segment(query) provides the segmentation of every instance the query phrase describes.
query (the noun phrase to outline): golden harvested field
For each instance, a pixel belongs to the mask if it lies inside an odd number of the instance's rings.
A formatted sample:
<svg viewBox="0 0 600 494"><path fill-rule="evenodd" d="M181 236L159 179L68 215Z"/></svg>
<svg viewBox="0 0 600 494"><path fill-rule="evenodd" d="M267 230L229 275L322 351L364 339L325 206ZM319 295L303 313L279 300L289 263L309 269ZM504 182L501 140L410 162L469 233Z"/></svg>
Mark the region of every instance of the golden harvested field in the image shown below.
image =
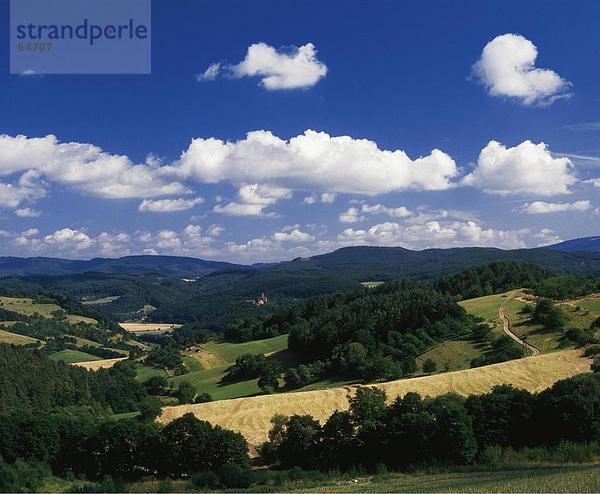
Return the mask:
<svg viewBox="0 0 600 494"><path fill-rule="evenodd" d="M93 361L80 362L72 363L71 365L82 367L86 369L91 371L95 371L99 369L104 369L113 367L116 363L123 360L127 360L127 357L121 358L105 359Z"/></svg>
<svg viewBox="0 0 600 494"><path fill-rule="evenodd" d="M478 368L376 384L376 386L386 391L390 400L410 392L418 392L425 396L436 396L451 392L463 395L488 392L494 385L509 384L531 391L540 391L550 386L555 382L590 370L591 359L582 358L582 350L567 350ZM336 410L344 410L348 408L348 398L354 394L356 387L352 386L312 391L277 394L218 401L202 404L165 407L159 420L165 424L187 413L192 413L199 418L243 434L250 444L257 445L267 440L271 417L275 414L291 415L296 414L309 414L323 422Z"/></svg>
<svg viewBox="0 0 600 494"><path fill-rule="evenodd" d="M179 324L173 324L151 323L120 323L120 326L127 331L136 333L139 332L164 331L174 330L182 326Z"/></svg>
<svg viewBox="0 0 600 494"><path fill-rule="evenodd" d="M27 336L9 332L4 330L0 329L0 343L4 343L18 345L24 345L32 343L36 343L40 341L40 340Z"/></svg>

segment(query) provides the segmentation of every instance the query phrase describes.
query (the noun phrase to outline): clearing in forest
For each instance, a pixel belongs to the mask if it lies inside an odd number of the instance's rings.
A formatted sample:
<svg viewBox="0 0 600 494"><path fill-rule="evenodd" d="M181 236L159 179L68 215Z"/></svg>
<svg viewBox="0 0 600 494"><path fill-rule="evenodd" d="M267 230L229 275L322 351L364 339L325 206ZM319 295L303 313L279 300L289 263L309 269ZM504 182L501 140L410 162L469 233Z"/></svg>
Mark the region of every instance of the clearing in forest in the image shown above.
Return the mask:
<svg viewBox="0 0 600 494"><path fill-rule="evenodd" d="M62 308L56 304L46 303L36 303L30 298L24 298L6 297L2 296L0 299L0 308L28 316L38 315L45 318L52 318L54 313L59 312L65 312ZM69 314L67 317L68 322L72 324L82 323L93 324L97 322L96 320L82 316Z"/></svg>

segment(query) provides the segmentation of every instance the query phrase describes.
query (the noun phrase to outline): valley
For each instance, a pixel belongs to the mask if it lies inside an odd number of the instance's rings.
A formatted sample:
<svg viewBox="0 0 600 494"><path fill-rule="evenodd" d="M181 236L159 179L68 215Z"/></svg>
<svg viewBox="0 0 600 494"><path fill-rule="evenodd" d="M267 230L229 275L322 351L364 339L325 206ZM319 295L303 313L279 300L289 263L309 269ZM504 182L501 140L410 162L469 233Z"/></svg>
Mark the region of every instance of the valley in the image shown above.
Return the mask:
<svg viewBox="0 0 600 494"><path fill-rule="evenodd" d="M333 289L343 277L307 296L288 298L283 291L267 292L262 305L246 303L250 290L230 273L209 272L207 279L232 276L227 289L240 308L209 328L186 312L180 317L157 318L180 293L195 297L208 286L200 275L193 284L160 274L89 274L43 279L43 285L29 277L0 279L0 352L8 352L8 361L33 359L36 366L56 366L45 379L62 372L70 393L78 388L90 391L67 398L104 409L93 434L134 434L128 441L156 441L148 427L156 427L171 439L171 428L210 427L210 434L235 434L236 441L222 440L258 466L321 468L300 458L331 454L317 451L329 447L325 439L313 446L316 452L303 454L293 461L287 459L284 443L274 442L273 427L284 427L280 433L287 435L296 419L325 438L331 427L343 427L334 436L359 434L362 419L353 418L364 400L375 400L391 414L409 413L402 403L417 399L422 413L429 414L468 413L474 422L483 419L469 403L478 400L510 399L511 393L523 393L536 403L544 393L561 393L560 383L595 378L589 371L600 369L600 280L576 274L558 275L538 265L507 260L472 266L430 280L424 271L415 279L365 282L358 279L345 289ZM8 374L1 385L7 413L29 407L13 386L36 386L41 373L27 381ZM323 270L307 270L303 290L322 280ZM361 487L379 489L381 477L358 482ZM123 312L107 307L136 299L137 303ZM466 428L483 444L484 438L475 425ZM474 450L465 442L464 454L473 461ZM261 267L259 277L264 283L264 273L281 267ZM244 272L245 282L258 275L250 269ZM70 417L81 428L87 418ZM113 471L109 461L102 471ZM563 433L573 441L576 433ZM61 393L44 400L61 399ZM87 383L73 387L69 381ZM386 482L396 486L393 475ZM55 293L46 287L62 287ZM152 435L141 440L135 434ZM426 441L442 441L436 435ZM274 461L271 454L284 455ZM227 312L227 304L217 310ZM345 253L344 262L353 259Z"/></svg>

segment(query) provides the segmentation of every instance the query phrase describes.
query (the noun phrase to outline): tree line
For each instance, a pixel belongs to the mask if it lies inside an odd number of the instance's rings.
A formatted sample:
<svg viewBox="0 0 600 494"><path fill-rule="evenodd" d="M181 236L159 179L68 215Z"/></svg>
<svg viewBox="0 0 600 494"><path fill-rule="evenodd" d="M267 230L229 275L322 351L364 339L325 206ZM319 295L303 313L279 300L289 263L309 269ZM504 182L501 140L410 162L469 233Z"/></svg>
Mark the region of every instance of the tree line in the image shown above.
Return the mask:
<svg viewBox="0 0 600 494"><path fill-rule="evenodd" d="M116 420L108 417L101 417L85 408L62 408L43 414L32 411L15 411L0 415L0 473L3 465L13 465L19 461L44 466L55 475L64 477L72 474L94 481L108 475L124 480L133 481L142 477L153 476L161 478L186 478L197 472L206 470L217 472L224 467L235 465L241 468L249 468L248 445L241 435L197 419L190 413L163 426L151 420L127 419Z"/></svg>
<svg viewBox="0 0 600 494"><path fill-rule="evenodd" d="M493 446L518 449L528 446L553 446L565 441L584 443L600 440L600 374L588 374L557 382L554 386L538 394L534 394L505 385L495 387L490 393L465 398L452 394L426 399L415 393L409 393L388 404L385 392L377 388L359 387L347 411L337 411L322 425L309 415L274 416L268 442L262 446L261 452L270 464L286 468L297 467L323 470L359 467L373 469L380 464L395 469L404 469L410 466L441 464L462 465L485 461L487 449Z"/></svg>

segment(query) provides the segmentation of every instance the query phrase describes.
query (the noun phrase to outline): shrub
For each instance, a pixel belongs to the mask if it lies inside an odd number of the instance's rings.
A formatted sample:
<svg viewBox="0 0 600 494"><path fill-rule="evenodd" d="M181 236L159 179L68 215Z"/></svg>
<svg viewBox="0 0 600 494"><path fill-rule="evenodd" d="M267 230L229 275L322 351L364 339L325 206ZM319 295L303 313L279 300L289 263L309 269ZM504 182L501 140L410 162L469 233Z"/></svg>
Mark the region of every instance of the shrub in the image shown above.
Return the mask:
<svg viewBox="0 0 600 494"><path fill-rule="evenodd" d="M423 364L423 372L428 373L432 373L436 371L437 370L437 366L435 362L432 359L428 358Z"/></svg>
<svg viewBox="0 0 600 494"><path fill-rule="evenodd" d="M143 382L143 384L149 394L153 395L157 395L162 394L165 390L169 388L169 383L165 376L153 376Z"/></svg>
<svg viewBox="0 0 600 494"><path fill-rule="evenodd" d="M237 489L250 487L252 480L252 472L249 467L231 463L232 464L225 464L219 469L218 474L219 479L222 486L228 488L233 488Z"/></svg>
<svg viewBox="0 0 600 494"><path fill-rule="evenodd" d="M584 356L589 357L591 357L596 355L600 353L600 346L599 344L595 344L587 347L584 352Z"/></svg>
<svg viewBox="0 0 600 494"><path fill-rule="evenodd" d="M201 489L216 489L220 487L220 483L218 475L213 471L200 471L193 474L191 478L191 482L194 487Z"/></svg>
<svg viewBox="0 0 600 494"><path fill-rule="evenodd" d="M208 393L201 393L196 397L194 402L197 404L201 403L205 403L213 401L213 400L212 396Z"/></svg>
<svg viewBox="0 0 600 494"><path fill-rule="evenodd" d="M142 420L153 420L160 416L162 412L162 403L160 399L156 397L149 396L140 403L139 408L140 413L139 418Z"/></svg>
<svg viewBox="0 0 600 494"><path fill-rule="evenodd" d="M194 399L196 395L196 389L191 384L184 380L179 386L177 392L177 398L181 404L193 403Z"/></svg>

